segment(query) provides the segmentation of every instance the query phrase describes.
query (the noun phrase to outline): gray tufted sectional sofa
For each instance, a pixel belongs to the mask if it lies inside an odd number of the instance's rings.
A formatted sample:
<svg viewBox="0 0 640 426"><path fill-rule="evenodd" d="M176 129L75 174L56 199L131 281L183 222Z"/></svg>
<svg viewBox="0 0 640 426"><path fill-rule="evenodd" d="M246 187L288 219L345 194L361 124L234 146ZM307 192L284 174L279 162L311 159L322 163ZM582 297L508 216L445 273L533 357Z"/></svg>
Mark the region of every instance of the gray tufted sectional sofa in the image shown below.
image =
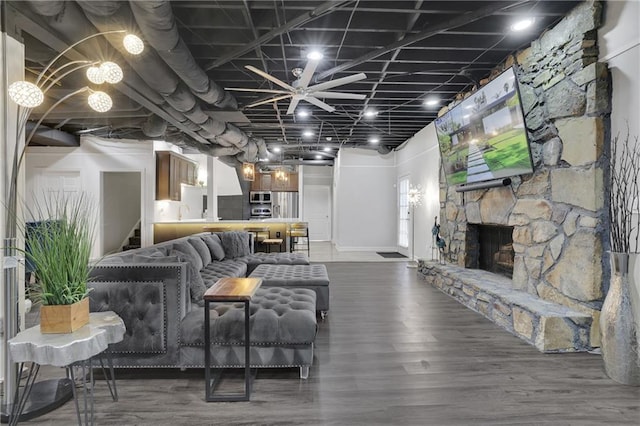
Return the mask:
<svg viewBox="0 0 640 426"><path fill-rule="evenodd" d="M124 320L127 330L124 340L111 348L114 366L126 368L149 367L172 367L187 368L204 366L204 316L202 297L203 292L221 277L245 277L260 264L310 264L304 253L253 253L252 234L244 232L217 234L204 233L161 243L148 247L105 256L92 270L90 301L92 311L114 311ZM251 301L250 325L251 329L251 367L301 367L301 377L306 377L313 360L313 346L316 333L316 293L310 289L272 287L259 289ZM242 304L212 304L211 318L212 366L223 367L240 367L244 365L243 326L244 310Z"/></svg>

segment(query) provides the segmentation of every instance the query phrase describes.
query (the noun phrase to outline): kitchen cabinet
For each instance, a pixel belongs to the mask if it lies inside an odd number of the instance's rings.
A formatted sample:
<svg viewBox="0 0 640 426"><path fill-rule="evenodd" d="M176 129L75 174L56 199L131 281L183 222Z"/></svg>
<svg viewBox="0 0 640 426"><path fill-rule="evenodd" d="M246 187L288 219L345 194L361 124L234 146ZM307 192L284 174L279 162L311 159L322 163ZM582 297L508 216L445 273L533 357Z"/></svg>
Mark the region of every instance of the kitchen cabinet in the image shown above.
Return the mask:
<svg viewBox="0 0 640 426"><path fill-rule="evenodd" d="M197 183L197 163L172 151L156 151L156 200L166 200L181 201L181 184L194 185Z"/></svg>
<svg viewBox="0 0 640 426"><path fill-rule="evenodd" d="M295 172L288 173L288 177L287 180L279 180L275 178L275 172L273 172L271 190L271 191L286 192L298 192L298 173L293 173Z"/></svg>
<svg viewBox="0 0 640 426"><path fill-rule="evenodd" d="M251 191L269 191L292 192L298 192L298 173L288 173L288 179L284 181L276 179L275 172L271 172L269 173L256 173L255 179L251 184Z"/></svg>
<svg viewBox="0 0 640 426"><path fill-rule="evenodd" d="M251 191L271 191L272 183L272 177L271 173L256 173L255 176L254 181L251 182Z"/></svg>

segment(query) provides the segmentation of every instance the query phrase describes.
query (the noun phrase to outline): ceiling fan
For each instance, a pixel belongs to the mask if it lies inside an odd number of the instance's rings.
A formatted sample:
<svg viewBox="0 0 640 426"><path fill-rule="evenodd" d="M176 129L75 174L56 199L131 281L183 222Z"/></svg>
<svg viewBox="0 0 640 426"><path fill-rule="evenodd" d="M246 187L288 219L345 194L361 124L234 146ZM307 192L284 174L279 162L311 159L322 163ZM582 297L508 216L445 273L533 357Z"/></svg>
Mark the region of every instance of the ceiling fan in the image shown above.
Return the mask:
<svg viewBox="0 0 640 426"><path fill-rule="evenodd" d="M365 99L366 95L360 94L326 91L329 89L346 84L361 80L366 78L366 74L361 73L309 86L312 77L318 65L319 61L311 58L302 72L297 74L300 77L291 85L261 70L250 65L246 65L245 68L276 84L285 90L263 89L231 88L225 88L226 90L237 91L265 93L276 95L245 106L247 108L255 107L264 104L290 98L292 98L286 113L289 115L293 114L300 100L308 102L328 112L334 112L336 109L318 98L329 99L353 99L360 100Z"/></svg>

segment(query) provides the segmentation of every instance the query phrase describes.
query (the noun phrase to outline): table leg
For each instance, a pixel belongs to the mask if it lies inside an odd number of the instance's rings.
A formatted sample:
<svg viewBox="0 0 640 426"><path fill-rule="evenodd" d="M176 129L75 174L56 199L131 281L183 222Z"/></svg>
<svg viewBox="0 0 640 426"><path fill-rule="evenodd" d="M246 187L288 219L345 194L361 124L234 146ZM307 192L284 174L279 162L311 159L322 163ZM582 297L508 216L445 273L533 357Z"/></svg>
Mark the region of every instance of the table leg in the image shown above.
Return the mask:
<svg viewBox="0 0 640 426"><path fill-rule="evenodd" d="M210 302L207 300L205 300L204 305L204 343L205 376L205 397L206 401L211 401L211 385L212 387L211 380L210 353Z"/></svg>
<svg viewBox="0 0 640 426"><path fill-rule="evenodd" d="M82 425L82 421L79 406L77 391L75 387L75 377L73 369L73 365L69 365L71 366L67 366L67 376L71 379L72 383L72 388L74 403L76 410L77 417L78 421L78 425Z"/></svg>
<svg viewBox="0 0 640 426"><path fill-rule="evenodd" d="M11 412L9 423L12 426L17 425L33 387L39 371L40 365L35 363L32 363L26 379L24 390L21 395L19 391L21 378L24 368L24 363L21 363L18 372L14 402Z"/></svg>
<svg viewBox="0 0 640 426"><path fill-rule="evenodd" d="M211 356L210 351L210 328L209 319L210 321L209 301L205 300L204 310L205 322L204 330L205 334L204 342L205 346L204 350L205 366L205 399L207 402L238 401L249 401L251 391L253 375L251 374L250 351L250 301L243 300L245 311L245 364L244 368L245 384L245 390L244 394L214 396L214 392L222 377L222 373L218 373L212 380L211 373L210 361Z"/></svg>
<svg viewBox="0 0 640 426"><path fill-rule="evenodd" d="M245 378L245 391L246 399L248 402L250 398L251 388L250 359L250 301L245 301L245 366L244 372Z"/></svg>
<svg viewBox="0 0 640 426"><path fill-rule="evenodd" d="M99 357L99 359L102 371L108 386L109 391L112 397L112 401L118 401L118 397L115 377L112 359L110 350L108 347L103 354L106 356L109 369L109 377L107 375L102 354Z"/></svg>
<svg viewBox="0 0 640 426"><path fill-rule="evenodd" d="M86 426L94 424L94 384L95 384L93 372L92 358L88 359L67 367L67 373L73 382L75 383L75 378L73 369L75 365L79 365L82 372L82 385L83 391L82 395L83 401L83 412L84 416L81 416L79 404L79 395L74 386L73 390L74 400L78 422L79 426L85 425ZM89 376L89 383L87 383L87 373ZM82 417L84 417L84 421L83 423Z"/></svg>

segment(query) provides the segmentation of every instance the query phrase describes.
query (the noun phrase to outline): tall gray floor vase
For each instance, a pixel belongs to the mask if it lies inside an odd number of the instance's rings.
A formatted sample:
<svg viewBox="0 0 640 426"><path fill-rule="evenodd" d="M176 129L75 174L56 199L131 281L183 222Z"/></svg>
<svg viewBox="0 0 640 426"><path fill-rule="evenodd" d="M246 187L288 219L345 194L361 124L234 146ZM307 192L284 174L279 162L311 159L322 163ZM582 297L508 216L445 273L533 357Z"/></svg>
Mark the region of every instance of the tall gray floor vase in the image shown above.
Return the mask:
<svg viewBox="0 0 640 426"><path fill-rule="evenodd" d="M606 373L609 377L617 382L629 385L640 386L640 362L637 332L634 317L633 309L630 297L630 286L633 282L633 267L637 258L637 254L620 253L610 252L611 266L611 277L610 286L602 307L600 318L601 348Z"/></svg>

